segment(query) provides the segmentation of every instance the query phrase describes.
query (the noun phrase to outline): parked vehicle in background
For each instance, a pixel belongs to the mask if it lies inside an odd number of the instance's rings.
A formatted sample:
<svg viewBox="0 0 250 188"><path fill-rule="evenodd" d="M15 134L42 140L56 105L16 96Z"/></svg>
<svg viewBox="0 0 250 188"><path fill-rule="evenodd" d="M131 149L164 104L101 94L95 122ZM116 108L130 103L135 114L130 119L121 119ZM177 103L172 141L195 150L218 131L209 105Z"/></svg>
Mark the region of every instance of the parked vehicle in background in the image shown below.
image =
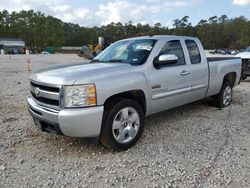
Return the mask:
<svg viewBox="0 0 250 188"><path fill-rule="evenodd" d="M104 146L117 150L126 150L135 144L141 136L144 126L143 121L144 117L159 112L209 97L213 98L216 105L220 108L228 107L232 102L233 88L239 83L241 74L241 58L206 58L205 52L199 39L191 37L173 36L146 36L144 37L132 38L119 41L111 45L102 52L92 61L88 63L78 64L45 69L31 75L30 80L30 96L27 96L28 108L35 121L36 125L43 131L54 132L72 137L87 138L95 138L101 142Z"/></svg>
<svg viewBox="0 0 250 188"><path fill-rule="evenodd" d="M210 50L209 53L212 54L228 55L235 55L240 52L237 50L233 50L221 49L217 49L215 50Z"/></svg>
<svg viewBox="0 0 250 188"><path fill-rule="evenodd" d="M93 54L92 53L88 46L82 46L82 48L81 48L79 56L82 57L86 58L87 59L92 59L93 58Z"/></svg>
<svg viewBox="0 0 250 188"><path fill-rule="evenodd" d="M0 48L1 54L23 54L25 53L24 49L25 51L25 43L22 39L12 38L0 38Z"/></svg>
<svg viewBox="0 0 250 188"><path fill-rule="evenodd" d="M51 54L50 53L46 51L42 51L41 54L47 55Z"/></svg>
<svg viewBox="0 0 250 188"><path fill-rule="evenodd" d="M250 45L245 51L236 55L236 57L240 57L242 60L242 74L241 78L242 80L246 80L249 75L250 77Z"/></svg>
<svg viewBox="0 0 250 188"><path fill-rule="evenodd" d="M53 47L47 47L42 51L44 52L48 52L48 54L55 54L55 48Z"/></svg>
<svg viewBox="0 0 250 188"><path fill-rule="evenodd" d="M232 50L231 53L231 55L236 55L240 52L237 50Z"/></svg>

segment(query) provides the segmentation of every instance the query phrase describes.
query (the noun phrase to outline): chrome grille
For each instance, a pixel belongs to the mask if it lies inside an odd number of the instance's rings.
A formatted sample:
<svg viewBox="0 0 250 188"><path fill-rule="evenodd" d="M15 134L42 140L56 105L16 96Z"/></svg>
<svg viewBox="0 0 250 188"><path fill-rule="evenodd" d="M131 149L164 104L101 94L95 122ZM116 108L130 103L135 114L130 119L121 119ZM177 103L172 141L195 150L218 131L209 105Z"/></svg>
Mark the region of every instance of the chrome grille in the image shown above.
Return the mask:
<svg viewBox="0 0 250 188"><path fill-rule="evenodd" d="M49 86L45 84L40 83L36 83L33 81L31 81L30 84L30 90L32 98L40 105L45 107L54 109L59 110L60 106L60 87L56 86Z"/></svg>

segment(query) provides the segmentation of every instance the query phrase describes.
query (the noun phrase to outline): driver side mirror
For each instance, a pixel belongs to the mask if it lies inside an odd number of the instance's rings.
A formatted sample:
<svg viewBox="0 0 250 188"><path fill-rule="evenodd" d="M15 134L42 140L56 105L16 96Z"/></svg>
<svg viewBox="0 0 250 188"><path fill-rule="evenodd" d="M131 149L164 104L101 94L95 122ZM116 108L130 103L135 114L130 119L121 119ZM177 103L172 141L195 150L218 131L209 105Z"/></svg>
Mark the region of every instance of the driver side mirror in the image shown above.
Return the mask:
<svg viewBox="0 0 250 188"><path fill-rule="evenodd" d="M156 57L154 61L154 64L155 68L160 69L162 67L175 64L178 63L178 57L176 55L172 54L164 54L166 55L161 55Z"/></svg>

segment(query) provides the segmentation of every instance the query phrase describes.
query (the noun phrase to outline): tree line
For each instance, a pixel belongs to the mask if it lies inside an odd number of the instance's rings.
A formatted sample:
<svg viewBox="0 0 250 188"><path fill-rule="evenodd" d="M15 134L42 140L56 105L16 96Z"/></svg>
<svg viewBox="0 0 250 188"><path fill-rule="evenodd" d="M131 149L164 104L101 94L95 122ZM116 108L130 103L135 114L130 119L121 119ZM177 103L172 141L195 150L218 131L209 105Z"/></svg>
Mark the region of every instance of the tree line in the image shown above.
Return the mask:
<svg viewBox="0 0 250 188"><path fill-rule="evenodd" d="M30 49L34 51L40 51L46 47L51 46L55 47L68 46L80 46L90 44L97 44L99 35L100 36L104 37L107 45L120 39L144 35L182 35L199 37L206 49L216 49L220 48L225 49L240 49L245 48L250 45L250 21L246 18L242 16L236 18L230 19L225 14L219 17L213 16L207 20L201 20L197 25L193 26L189 21L188 15L180 19L173 20L173 28L169 28L158 23L153 26L146 24L135 24L131 21L125 24L119 23L111 23L107 25L99 27L84 27L77 24L63 22L59 19L52 16L47 16L40 12L36 12L32 10L27 11L13 12L9 13L6 9L2 11L0 11L0 38L22 38Z"/></svg>

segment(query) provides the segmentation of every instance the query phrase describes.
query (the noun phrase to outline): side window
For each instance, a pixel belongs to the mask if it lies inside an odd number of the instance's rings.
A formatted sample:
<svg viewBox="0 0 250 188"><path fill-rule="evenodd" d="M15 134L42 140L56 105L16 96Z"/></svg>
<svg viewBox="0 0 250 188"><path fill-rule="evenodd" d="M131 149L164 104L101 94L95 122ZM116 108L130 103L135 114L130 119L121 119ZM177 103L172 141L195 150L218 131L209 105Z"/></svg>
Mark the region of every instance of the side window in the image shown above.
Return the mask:
<svg viewBox="0 0 250 188"><path fill-rule="evenodd" d="M198 46L197 45L195 41L191 40L186 40L185 42L189 53L191 64L197 64L201 63L201 57Z"/></svg>
<svg viewBox="0 0 250 188"><path fill-rule="evenodd" d="M169 54L173 54L177 56L178 58L178 63L171 66L180 65L184 65L185 63L185 58L181 44L179 40L172 40L174 41L170 41L165 44L162 48L159 55Z"/></svg>

